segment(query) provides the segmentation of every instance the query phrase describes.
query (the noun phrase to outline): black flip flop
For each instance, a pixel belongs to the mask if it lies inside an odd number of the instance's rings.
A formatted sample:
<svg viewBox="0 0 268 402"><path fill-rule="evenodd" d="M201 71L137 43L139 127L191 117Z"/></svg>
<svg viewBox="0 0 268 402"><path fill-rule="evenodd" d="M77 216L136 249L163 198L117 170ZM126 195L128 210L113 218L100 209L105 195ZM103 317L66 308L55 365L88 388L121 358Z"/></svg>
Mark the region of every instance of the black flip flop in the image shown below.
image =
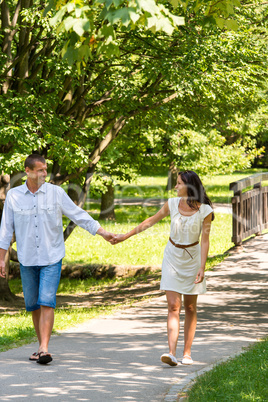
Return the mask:
<svg viewBox="0 0 268 402"><path fill-rule="evenodd" d="M35 358L33 358L29 357L29 360L32 361L37 361L39 358L39 353L35 353L37 352L34 353L30 356L35 356Z"/></svg>
<svg viewBox="0 0 268 402"><path fill-rule="evenodd" d="M41 352L39 353L39 357L37 361L36 362L40 364L45 364L49 363L53 360L51 355L49 353Z"/></svg>

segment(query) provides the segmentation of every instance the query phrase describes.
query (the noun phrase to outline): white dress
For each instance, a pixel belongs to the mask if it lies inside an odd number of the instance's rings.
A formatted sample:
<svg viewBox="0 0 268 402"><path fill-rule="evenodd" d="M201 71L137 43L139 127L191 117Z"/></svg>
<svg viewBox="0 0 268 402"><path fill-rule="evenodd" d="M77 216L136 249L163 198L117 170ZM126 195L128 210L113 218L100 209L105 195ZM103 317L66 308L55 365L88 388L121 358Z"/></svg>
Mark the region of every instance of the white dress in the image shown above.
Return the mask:
<svg viewBox="0 0 268 402"><path fill-rule="evenodd" d="M200 244L185 249L177 248L168 240L164 253L162 265L162 272L160 289L174 291L181 294L192 295L202 294L206 292L206 283L205 278L200 284L195 284L194 281L201 264L201 248ZM178 208L180 200L180 197L168 199L171 220L170 237L175 244L186 245L194 243L199 240L200 235L204 218L214 211L208 204L201 204L199 211L190 216L181 215Z"/></svg>

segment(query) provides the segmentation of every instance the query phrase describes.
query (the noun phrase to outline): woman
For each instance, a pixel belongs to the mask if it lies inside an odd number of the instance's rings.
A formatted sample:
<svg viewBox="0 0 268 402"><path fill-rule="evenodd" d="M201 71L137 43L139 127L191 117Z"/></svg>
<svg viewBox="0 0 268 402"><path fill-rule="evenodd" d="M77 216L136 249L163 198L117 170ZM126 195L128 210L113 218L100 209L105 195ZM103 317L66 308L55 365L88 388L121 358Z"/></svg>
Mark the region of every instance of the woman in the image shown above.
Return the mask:
<svg viewBox="0 0 268 402"><path fill-rule="evenodd" d="M166 291L168 307L167 327L169 351L161 356L161 361L175 367L178 363L176 357L176 349L179 333L181 304L182 306L182 295L184 295L185 318L184 327L184 348L182 364L192 364L191 348L195 333L197 320L196 306L198 294L206 293L206 285L204 273L209 247L209 237L211 222L214 218L212 206L198 175L192 171L179 172L176 186L177 198L170 198L155 215L145 220L127 234L123 235L117 235L110 243L116 244L147 229L170 214L171 221L170 237L165 249L162 267L162 272L160 288ZM201 246L198 241L202 231Z"/></svg>

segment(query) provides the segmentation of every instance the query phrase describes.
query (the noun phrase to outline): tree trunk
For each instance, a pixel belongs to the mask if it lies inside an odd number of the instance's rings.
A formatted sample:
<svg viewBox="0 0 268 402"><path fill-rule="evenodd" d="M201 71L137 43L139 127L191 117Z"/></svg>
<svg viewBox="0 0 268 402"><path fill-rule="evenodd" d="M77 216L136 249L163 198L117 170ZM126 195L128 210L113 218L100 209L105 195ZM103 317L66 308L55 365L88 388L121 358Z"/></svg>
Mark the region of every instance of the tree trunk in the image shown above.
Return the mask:
<svg viewBox="0 0 268 402"><path fill-rule="evenodd" d="M81 192L80 193L80 194L77 205L82 209L86 201L90 185L93 175L95 167L95 166L92 167L88 168L88 169L85 181ZM64 240L65 242L76 226L76 225L74 222L70 221L70 222L64 231Z"/></svg>
<svg viewBox="0 0 268 402"><path fill-rule="evenodd" d="M7 279L1 278L0 276L0 302L3 301L12 302L14 301L16 297L11 291L9 287Z"/></svg>
<svg viewBox="0 0 268 402"><path fill-rule="evenodd" d="M173 190L177 182L178 170L175 166L174 162L171 162L169 168L167 184L166 189L168 191Z"/></svg>
<svg viewBox="0 0 268 402"><path fill-rule="evenodd" d="M9 249L6 254L5 260L6 266L6 278L1 278L0 276L0 301L6 301L10 302L14 301L16 297L11 291L9 287L8 282L9 265L11 248L10 246Z"/></svg>
<svg viewBox="0 0 268 402"><path fill-rule="evenodd" d="M68 195L77 206L79 202L79 195L81 191L78 185L75 183L71 181L69 181L68 190Z"/></svg>
<svg viewBox="0 0 268 402"><path fill-rule="evenodd" d="M107 192L102 194L101 203L101 210L100 214L99 219L108 220L115 220L114 201L114 187L112 183L107 185Z"/></svg>
<svg viewBox="0 0 268 402"><path fill-rule="evenodd" d="M6 272L6 279L0 278L0 301L14 301L14 300L16 296L11 292L8 284L9 270L10 255L15 253L16 254L15 250L12 251L12 247L10 246L6 254L5 260ZM1 221L1 217L7 190L10 184L10 176L8 175L2 175L4 174L0 175L0 223ZM13 235L12 244L14 241L14 237Z"/></svg>

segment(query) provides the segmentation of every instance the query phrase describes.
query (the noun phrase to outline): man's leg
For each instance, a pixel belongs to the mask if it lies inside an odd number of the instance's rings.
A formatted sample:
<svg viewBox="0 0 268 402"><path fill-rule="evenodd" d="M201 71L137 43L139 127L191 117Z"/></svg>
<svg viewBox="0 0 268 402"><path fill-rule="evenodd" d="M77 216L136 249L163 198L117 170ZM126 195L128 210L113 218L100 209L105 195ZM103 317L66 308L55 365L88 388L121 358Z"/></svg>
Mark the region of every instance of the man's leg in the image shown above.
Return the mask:
<svg viewBox="0 0 268 402"><path fill-rule="evenodd" d="M40 312L41 310L39 321L39 322L40 344L38 352L43 352L47 353L48 351L48 346L52 331L54 322L54 310L52 307L42 306L41 307Z"/></svg>
<svg viewBox="0 0 268 402"><path fill-rule="evenodd" d="M56 306L56 294L58 287L60 279L61 271L61 266L62 260L56 263L48 266L41 267L40 274L39 292L38 303L41 307L40 306L39 328L40 344L38 352L40 355L38 362L42 364L43 363L47 363L52 360L51 356L48 352L48 347L50 339L52 332L54 321L54 310Z"/></svg>
<svg viewBox="0 0 268 402"><path fill-rule="evenodd" d="M39 277L40 271L39 267L35 266L24 266L20 263L20 271L23 289L24 298L26 310L32 313L32 318L34 326L40 346L41 341L39 327L40 314L41 312L40 307L37 303L38 299L39 285ZM37 351L30 356L30 360L37 360L38 358Z"/></svg>
<svg viewBox="0 0 268 402"><path fill-rule="evenodd" d="M32 311L32 319L37 336L39 343L39 347L41 343L40 331L39 330L39 326L41 310L40 307L38 310Z"/></svg>

